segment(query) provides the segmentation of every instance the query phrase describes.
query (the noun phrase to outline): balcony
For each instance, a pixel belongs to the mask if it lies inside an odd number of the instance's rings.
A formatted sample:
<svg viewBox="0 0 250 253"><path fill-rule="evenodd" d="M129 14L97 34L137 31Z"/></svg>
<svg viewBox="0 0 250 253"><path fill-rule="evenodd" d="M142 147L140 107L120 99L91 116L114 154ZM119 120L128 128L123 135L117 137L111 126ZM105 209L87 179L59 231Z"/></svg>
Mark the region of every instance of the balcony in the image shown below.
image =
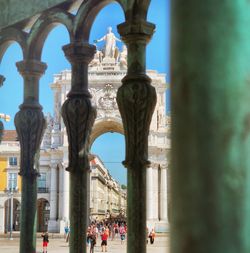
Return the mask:
<svg viewBox="0 0 250 253"><path fill-rule="evenodd" d="M4 191L6 193L18 193L19 192L19 188L17 187L13 187L15 188L7 187L9 188L5 188Z"/></svg>
<svg viewBox="0 0 250 253"><path fill-rule="evenodd" d="M45 187L38 187L37 189L37 193L49 193L49 188Z"/></svg>

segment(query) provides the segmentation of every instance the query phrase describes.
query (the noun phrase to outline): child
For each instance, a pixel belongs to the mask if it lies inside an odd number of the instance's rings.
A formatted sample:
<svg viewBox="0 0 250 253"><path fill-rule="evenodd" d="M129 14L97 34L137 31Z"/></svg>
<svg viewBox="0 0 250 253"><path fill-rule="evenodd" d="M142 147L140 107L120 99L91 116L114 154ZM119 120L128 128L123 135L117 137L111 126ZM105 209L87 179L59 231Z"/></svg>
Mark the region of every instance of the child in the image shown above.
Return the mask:
<svg viewBox="0 0 250 253"><path fill-rule="evenodd" d="M47 248L49 241L49 237L48 232L44 233L40 236L43 237L43 253L47 253Z"/></svg>

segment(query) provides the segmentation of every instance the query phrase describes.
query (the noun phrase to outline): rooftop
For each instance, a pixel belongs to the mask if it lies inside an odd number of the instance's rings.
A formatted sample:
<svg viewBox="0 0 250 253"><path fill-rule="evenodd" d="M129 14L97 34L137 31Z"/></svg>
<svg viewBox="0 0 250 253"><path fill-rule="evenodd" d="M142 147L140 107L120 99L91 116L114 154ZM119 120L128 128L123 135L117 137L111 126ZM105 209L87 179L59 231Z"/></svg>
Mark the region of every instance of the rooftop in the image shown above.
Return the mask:
<svg viewBox="0 0 250 253"><path fill-rule="evenodd" d="M18 141L18 138L16 130L4 130L3 133L2 141Z"/></svg>

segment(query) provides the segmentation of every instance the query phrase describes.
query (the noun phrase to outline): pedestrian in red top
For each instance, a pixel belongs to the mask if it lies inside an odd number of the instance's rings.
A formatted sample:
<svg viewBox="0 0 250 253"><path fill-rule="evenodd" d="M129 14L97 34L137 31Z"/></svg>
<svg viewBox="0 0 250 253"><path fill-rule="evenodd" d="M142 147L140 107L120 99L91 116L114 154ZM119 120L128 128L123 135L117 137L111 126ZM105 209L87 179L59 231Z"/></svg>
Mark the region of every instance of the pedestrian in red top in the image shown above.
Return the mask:
<svg viewBox="0 0 250 253"><path fill-rule="evenodd" d="M104 227L102 230L101 237L102 243L101 241L102 252L104 252L104 248L106 253L107 251L107 243L108 235L107 231L105 231Z"/></svg>
<svg viewBox="0 0 250 253"><path fill-rule="evenodd" d="M47 253L47 248L49 241L49 237L48 232L44 233L40 236L43 237L43 253Z"/></svg>

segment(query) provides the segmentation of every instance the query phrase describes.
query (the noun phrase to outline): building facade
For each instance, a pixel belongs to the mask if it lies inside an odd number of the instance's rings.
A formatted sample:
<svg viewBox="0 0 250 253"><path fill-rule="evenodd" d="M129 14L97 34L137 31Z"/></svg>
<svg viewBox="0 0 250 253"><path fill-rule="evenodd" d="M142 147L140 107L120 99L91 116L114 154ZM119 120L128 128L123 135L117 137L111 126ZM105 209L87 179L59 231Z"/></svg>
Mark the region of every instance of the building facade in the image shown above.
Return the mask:
<svg viewBox="0 0 250 253"><path fill-rule="evenodd" d="M37 188L38 195L37 202L37 230L42 231L59 232L63 233L64 229L62 224L60 228L60 220L64 220L65 225L69 220L61 216L64 213L60 210L65 202L62 202L64 183L62 173L63 168L61 162L62 152L58 151L47 150L41 147L40 158L40 176L38 177ZM20 167L20 147L16 131L14 130L4 130L3 140L0 146L0 233L10 231L11 223L13 231L19 231L21 199L21 178L18 174ZM90 171L89 175L90 189L90 197L89 202L90 206L89 213L90 211L89 221L106 219L111 217L115 218L126 213L126 192L112 177L99 158L95 155L91 155L90 162ZM50 118L48 115L47 119L49 123Z"/></svg>

